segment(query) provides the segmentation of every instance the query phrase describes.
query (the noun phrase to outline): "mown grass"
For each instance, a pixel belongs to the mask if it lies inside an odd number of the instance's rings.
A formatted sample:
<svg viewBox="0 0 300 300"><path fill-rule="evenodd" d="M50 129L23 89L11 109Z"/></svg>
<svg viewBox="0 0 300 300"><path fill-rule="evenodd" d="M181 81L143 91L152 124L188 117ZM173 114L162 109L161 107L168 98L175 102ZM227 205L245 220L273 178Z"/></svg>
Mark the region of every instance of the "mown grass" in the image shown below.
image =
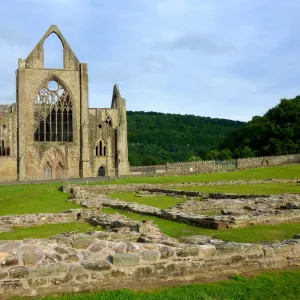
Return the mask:
<svg viewBox="0 0 300 300"><path fill-rule="evenodd" d="M145 216L116 209L110 208L103 208L103 212L108 214L117 213L124 215L134 220L151 220L160 227L161 230L166 234L172 237L178 238L186 236L199 235L209 235L227 241L243 242L247 243L254 242L260 242L279 241L292 238L293 235L300 233L300 223L292 223L273 225L257 226L246 228L237 228L229 230L216 230L200 228L177 222L166 220L151 216Z"/></svg>
<svg viewBox="0 0 300 300"><path fill-rule="evenodd" d="M116 180L112 180L109 182L92 182L89 184L117 184L140 183L159 184L193 182L203 182L225 180L236 180L265 179L289 179L293 178L297 179L300 178L300 164L296 164L292 165L280 166L273 167L252 169L240 171L225 172L213 173L207 173L195 175L184 175L180 176L176 175L170 176L140 177L135 177L127 178Z"/></svg>
<svg viewBox="0 0 300 300"><path fill-rule="evenodd" d="M191 284L174 287L144 291L119 290L113 291L101 291L94 293L77 294L54 297L34 298L38 300L107 300L161 300L170 299L174 300L229 299L249 300L266 299L278 300L281 299L299 299L300 291L300 270L290 271L270 272L253 277L249 279L238 275L232 277L233 279L215 283L195 284Z"/></svg>
<svg viewBox="0 0 300 300"><path fill-rule="evenodd" d="M0 240L22 240L26 238L46 238L57 234L61 234L61 233L74 231L79 232L86 232L94 230L100 231L103 229L100 227L95 227L88 223L84 223L72 222L73 223L55 224L46 224L41 226L29 227L21 227L15 226L12 232L4 232L0 233Z"/></svg>
<svg viewBox="0 0 300 300"><path fill-rule="evenodd" d="M233 185L211 186L194 186L179 188L179 190L192 191L196 191L212 193L229 193L252 194L277 194L296 193L300 193L300 183L273 183L271 184L260 184L238 185Z"/></svg>
<svg viewBox="0 0 300 300"><path fill-rule="evenodd" d="M108 195L113 198L117 198L123 201L130 202L138 202L136 203L147 205L164 209L174 206L175 206L180 202L182 202L186 199L182 198L176 198L169 196L156 196L156 195L152 197L142 197L136 196L136 193L132 192L128 192L130 193L113 193Z"/></svg>
<svg viewBox="0 0 300 300"><path fill-rule="evenodd" d="M67 201L69 195L65 193L59 191L59 184L54 185L48 184L34 184L32 185L14 185L0 186L0 215L22 214L45 213L52 213L63 212L64 210L81 207L73 203Z"/></svg>

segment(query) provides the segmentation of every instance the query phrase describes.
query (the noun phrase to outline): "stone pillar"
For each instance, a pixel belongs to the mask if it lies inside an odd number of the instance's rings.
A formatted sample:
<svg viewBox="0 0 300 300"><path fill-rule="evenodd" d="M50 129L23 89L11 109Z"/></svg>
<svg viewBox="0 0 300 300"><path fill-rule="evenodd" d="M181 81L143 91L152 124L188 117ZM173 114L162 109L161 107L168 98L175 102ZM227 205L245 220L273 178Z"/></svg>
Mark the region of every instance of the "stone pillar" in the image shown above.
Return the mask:
<svg viewBox="0 0 300 300"><path fill-rule="evenodd" d="M80 160L81 158L80 165L80 177L90 177L91 175L90 163L89 152L89 112L88 89L88 71L87 64L81 62L80 67L80 124Z"/></svg>
<svg viewBox="0 0 300 300"><path fill-rule="evenodd" d="M118 112L118 125L116 131L117 138L116 139L116 174L117 177L123 175L127 175L129 172L128 151L127 130L126 104L126 100L122 98L117 98L116 101L116 105Z"/></svg>
<svg viewBox="0 0 300 300"><path fill-rule="evenodd" d="M26 73L25 64L23 60L19 59L19 67L17 71L17 81L16 79L17 88L16 86L17 92L17 166L18 180L22 181L26 179L26 147L27 139L26 141L27 133L27 120L26 122L27 114L27 105L25 97L26 97L25 85L25 81Z"/></svg>

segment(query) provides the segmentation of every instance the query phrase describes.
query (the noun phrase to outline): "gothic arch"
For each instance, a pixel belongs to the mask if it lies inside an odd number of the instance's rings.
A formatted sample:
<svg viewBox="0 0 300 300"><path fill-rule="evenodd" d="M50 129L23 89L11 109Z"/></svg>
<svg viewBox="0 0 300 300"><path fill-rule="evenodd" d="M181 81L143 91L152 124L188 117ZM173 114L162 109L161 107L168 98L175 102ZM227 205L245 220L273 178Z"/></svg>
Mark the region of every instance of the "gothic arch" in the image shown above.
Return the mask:
<svg viewBox="0 0 300 300"><path fill-rule="evenodd" d="M98 170L98 177L105 177L106 175L106 171L107 173L106 168L104 165L101 165Z"/></svg>
<svg viewBox="0 0 300 300"><path fill-rule="evenodd" d="M33 127L34 141L41 142L74 142L74 137L76 137L76 110L74 98L68 86L56 75L52 74L46 79L42 81L36 94L36 99L33 105L33 118L34 122ZM53 81L57 86L54 90L48 85Z"/></svg>
<svg viewBox="0 0 300 300"><path fill-rule="evenodd" d="M44 44L45 40L50 36L48 35L55 34L59 38L62 43L63 49L63 62L64 66L63 69L79 71L79 62L77 58L69 45L60 31L56 25L52 25L38 43L26 59L26 65L30 68L34 67L37 68L44 69Z"/></svg>
<svg viewBox="0 0 300 300"><path fill-rule="evenodd" d="M47 149L44 153L40 162L40 167L42 167L46 165L47 162L51 167L54 171L58 164L60 164L65 169L63 170L68 170L68 164L64 154L63 154L61 150L56 147L52 146L51 148Z"/></svg>

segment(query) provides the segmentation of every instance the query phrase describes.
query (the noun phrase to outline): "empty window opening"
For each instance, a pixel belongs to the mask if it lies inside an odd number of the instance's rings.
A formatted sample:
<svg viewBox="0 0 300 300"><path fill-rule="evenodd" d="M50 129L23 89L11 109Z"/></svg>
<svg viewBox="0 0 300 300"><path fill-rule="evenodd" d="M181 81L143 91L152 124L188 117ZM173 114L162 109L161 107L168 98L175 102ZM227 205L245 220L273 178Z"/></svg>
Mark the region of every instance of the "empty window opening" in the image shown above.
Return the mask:
<svg viewBox="0 0 300 300"><path fill-rule="evenodd" d="M100 125L99 123L98 128L101 129L102 127L101 123Z"/></svg>
<svg viewBox="0 0 300 300"><path fill-rule="evenodd" d="M10 148L8 147L6 147L4 140L0 140L0 156L10 156Z"/></svg>
<svg viewBox="0 0 300 300"><path fill-rule="evenodd" d="M106 123L110 126L112 126L112 122L109 116L107 116L105 123Z"/></svg>
<svg viewBox="0 0 300 300"><path fill-rule="evenodd" d="M73 110L71 98L65 88L58 82L54 80L50 80L46 86L41 89L36 99L35 104L34 117L35 127L34 140L40 142L73 142Z"/></svg>
<svg viewBox="0 0 300 300"><path fill-rule="evenodd" d="M99 143L96 147L96 156L106 156L107 154L107 149L104 142L101 139Z"/></svg>
<svg viewBox="0 0 300 300"><path fill-rule="evenodd" d="M63 45L60 39L57 35L56 33L53 33L48 36L44 43L44 68L46 68L63 69L64 67L63 59L64 53Z"/></svg>
<svg viewBox="0 0 300 300"><path fill-rule="evenodd" d="M104 155L103 154L103 144L101 140L100 142L100 156Z"/></svg>

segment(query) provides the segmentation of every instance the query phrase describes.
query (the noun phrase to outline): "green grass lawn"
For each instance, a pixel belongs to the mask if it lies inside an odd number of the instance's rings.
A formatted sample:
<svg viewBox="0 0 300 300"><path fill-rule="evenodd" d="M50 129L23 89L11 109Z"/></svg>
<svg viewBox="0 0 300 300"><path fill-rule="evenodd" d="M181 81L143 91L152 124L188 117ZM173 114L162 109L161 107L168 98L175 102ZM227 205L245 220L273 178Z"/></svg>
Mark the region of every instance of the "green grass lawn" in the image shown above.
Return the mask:
<svg viewBox="0 0 300 300"><path fill-rule="evenodd" d="M136 202L140 204L143 204L164 209L174 206L175 206L180 202L182 202L186 200L183 198L176 198L168 196L164 196L144 197L135 197L136 193L132 192L128 192L130 193L116 193L118 194L113 193L108 195L113 198L117 198L123 201L130 202Z"/></svg>
<svg viewBox="0 0 300 300"><path fill-rule="evenodd" d="M46 238L61 233L74 231L81 232L86 232L94 230L100 231L103 229L100 227L95 227L88 223L84 223L72 222L73 223L55 224L48 224L40 226L30 227L19 227L15 226L14 231L10 232L6 232L0 233L0 240L22 240L25 238Z"/></svg>
<svg viewBox="0 0 300 300"><path fill-rule="evenodd" d="M274 183L270 184L260 184L238 185L233 185L211 186L193 186L189 187L179 188L179 190L192 191L196 191L212 193L229 193L252 194L275 194L296 193L300 193L300 183Z"/></svg>
<svg viewBox="0 0 300 300"><path fill-rule="evenodd" d="M272 179L270 178L283 179L300 178L300 164L293 165L281 166L273 167L252 169L240 171L227 172L215 173L207 173L195 175L169 176L142 177L136 177L126 178L118 180L112 180L109 182L103 182L89 183L92 184L106 184L110 183L114 184L135 183L143 183L156 184L173 183L196 182L218 181L221 180L239 180L262 179Z"/></svg>
<svg viewBox="0 0 300 300"><path fill-rule="evenodd" d="M140 291L137 292L128 290L106 291L73 295L66 295L55 297L34 298L38 300L126 300L195 300L231 299L246 300L254 300L262 299L271 300L287 299L291 300L295 299L299 299L300 291L300 269L293 271L270 272L253 277L249 279L236 275L230 280L214 283L196 284L192 284L149 291L144 292Z"/></svg>
<svg viewBox="0 0 300 300"><path fill-rule="evenodd" d="M65 210L73 208L79 208L81 207L73 203L67 201L69 195L58 190L60 184L53 185L49 184L34 184L32 185L14 185L0 186L0 215L21 214L44 213L51 213L62 212Z"/></svg>
<svg viewBox="0 0 300 300"><path fill-rule="evenodd" d="M279 241L285 239L290 239L294 235L300 233L300 223L291 223L275 225L258 226L246 228L240 228L228 230L216 230L200 228L172 221L166 220L151 216L145 216L116 209L108 208L103 208L103 212L108 214L117 213L124 215L134 220L153 220L154 223L157 224L164 233L172 237L178 238L186 236L197 235L209 235L226 241L245 242L256 242Z"/></svg>

